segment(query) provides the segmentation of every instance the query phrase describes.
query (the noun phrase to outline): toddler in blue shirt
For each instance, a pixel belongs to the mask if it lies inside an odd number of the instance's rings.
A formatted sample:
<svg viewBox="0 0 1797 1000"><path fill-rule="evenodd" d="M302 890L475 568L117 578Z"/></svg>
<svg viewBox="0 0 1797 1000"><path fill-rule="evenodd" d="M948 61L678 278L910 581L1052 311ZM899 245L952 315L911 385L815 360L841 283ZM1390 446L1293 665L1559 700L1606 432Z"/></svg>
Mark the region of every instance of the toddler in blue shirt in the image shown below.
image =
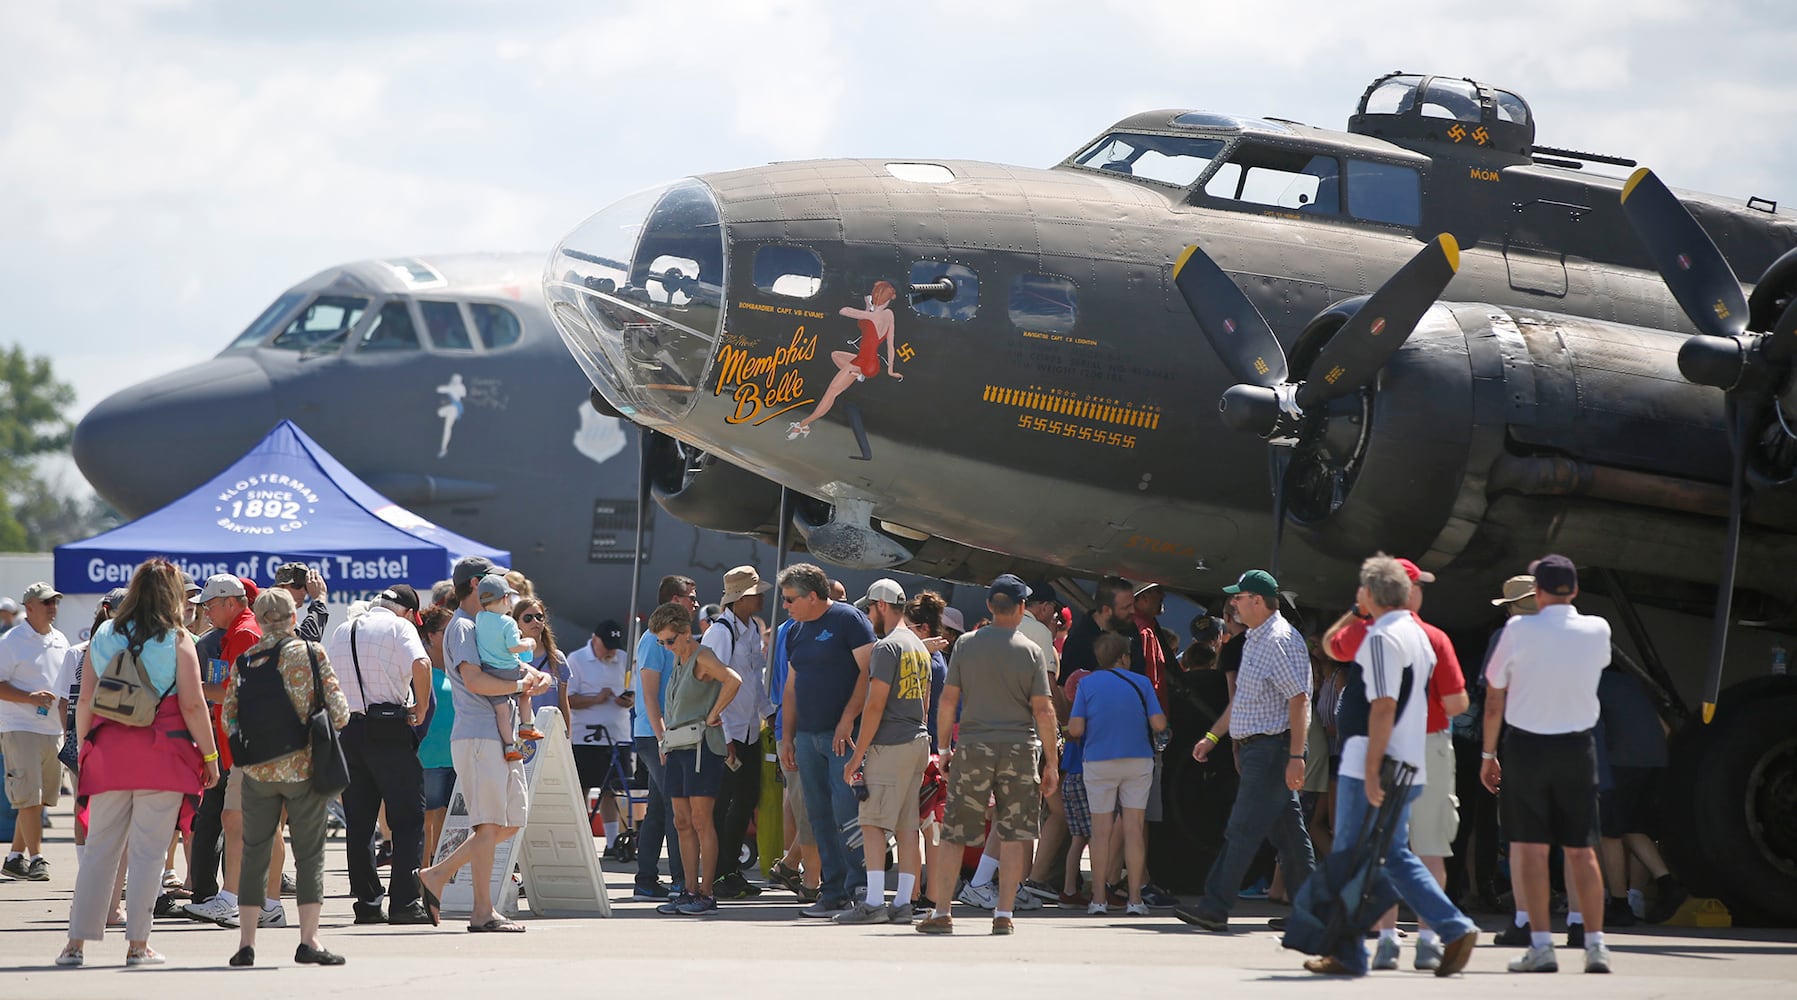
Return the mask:
<svg viewBox="0 0 1797 1000"><path fill-rule="evenodd" d="M522 668L534 650L534 641L521 636L518 625L510 614L517 593L503 575L495 573L482 578L477 591L482 609L476 617L476 636L483 673L514 683L522 677ZM523 760L523 740L541 740L543 736L529 719L529 696L521 693L487 696L495 711L499 738L506 747L505 760Z"/></svg>

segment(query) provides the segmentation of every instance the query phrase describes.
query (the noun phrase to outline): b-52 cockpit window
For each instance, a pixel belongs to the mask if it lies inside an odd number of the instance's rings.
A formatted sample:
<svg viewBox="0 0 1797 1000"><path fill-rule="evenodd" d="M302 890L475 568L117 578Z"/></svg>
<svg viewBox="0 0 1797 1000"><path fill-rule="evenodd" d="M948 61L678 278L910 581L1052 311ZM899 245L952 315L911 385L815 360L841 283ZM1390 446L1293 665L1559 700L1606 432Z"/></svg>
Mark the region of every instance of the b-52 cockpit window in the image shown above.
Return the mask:
<svg viewBox="0 0 1797 1000"><path fill-rule="evenodd" d="M421 350L421 346L407 300L391 300L383 306L373 322L362 336L357 350L362 353Z"/></svg>
<svg viewBox="0 0 1797 1000"><path fill-rule="evenodd" d="M473 351L474 347L466 324L462 315L459 303L451 301L435 301L421 300L419 304L430 340L437 349L452 351Z"/></svg>
<svg viewBox="0 0 1797 1000"><path fill-rule="evenodd" d="M1245 144L1237 148L1204 185L1204 191L1209 197L1284 208L1311 213L1335 214L1340 211L1339 163L1334 157L1295 150Z"/></svg>
<svg viewBox="0 0 1797 1000"><path fill-rule="evenodd" d="M517 316L509 309L495 304L475 302L468 305L482 344L486 350L491 351L506 347L518 342L522 336L521 324Z"/></svg>
<svg viewBox="0 0 1797 1000"><path fill-rule="evenodd" d="M257 347L273 331L278 323L307 296L305 292L289 291L281 295L262 312L229 346L227 350Z"/></svg>
<svg viewBox="0 0 1797 1000"><path fill-rule="evenodd" d="M333 295L321 295L302 311L268 346L274 349L301 351L312 350L343 339L355 327L369 304L369 299L365 297Z"/></svg>
<svg viewBox="0 0 1797 1000"><path fill-rule="evenodd" d="M1103 137L1074 159L1075 164L1090 169L1151 180L1183 187L1193 184L1226 145L1222 140L1198 137L1153 135L1129 133L1112 133Z"/></svg>

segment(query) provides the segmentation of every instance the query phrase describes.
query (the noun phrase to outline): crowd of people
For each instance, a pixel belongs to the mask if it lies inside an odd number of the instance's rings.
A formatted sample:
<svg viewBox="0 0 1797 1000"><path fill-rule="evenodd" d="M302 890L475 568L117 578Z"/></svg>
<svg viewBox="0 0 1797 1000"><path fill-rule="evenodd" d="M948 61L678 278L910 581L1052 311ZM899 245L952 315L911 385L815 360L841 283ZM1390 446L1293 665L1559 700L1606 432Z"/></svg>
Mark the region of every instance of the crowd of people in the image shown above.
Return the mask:
<svg viewBox="0 0 1797 1000"><path fill-rule="evenodd" d="M1512 971L1554 971L1552 870L1563 869L1569 941L1590 973L1610 971L1604 927L1667 918L1684 897L1653 847L1647 805L1666 734L1640 682L1611 665L1608 623L1573 610L1578 574L1568 559L1547 555L1493 600L1511 616L1469 676L1448 637L1420 614L1430 573L1382 553L1363 563L1352 608L1308 638L1269 572L1252 569L1227 588L1225 614L1193 619L1188 645L1162 624L1163 588L1105 576L1077 618L1067 592L1005 574L990 582L976 624L939 594L878 579L857 602L814 564L792 564L770 582L748 565L724 573L712 606L688 576L664 577L634 649L616 619L564 654L529 579L470 556L428 594L392 585L333 625L320 575L299 562L280 567L270 588L227 574L196 582L155 558L102 600L86 641L72 645L54 625L60 593L33 584L0 642L0 747L18 830L3 871L14 880L48 881L40 830L69 770L75 781L77 874L62 965L83 965L86 943L123 924L129 965L163 963L148 941L153 916L180 916L240 930L230 966L254 966L257 929L287 926L283 894L299 907L298 963L343 965L319 940L327 828L343 826L355 924L440 925L446 884L471 868L471 933L523 933L490 896L496 849L527 823L524 760L543 708L559 712L609 860L635 868L633 897L672 917L716 914L720 902L791 891L801 917L954 934L953 904L991 912L991 934L1013 934L1015 912L1053 904L1092 914L1165 912L1201 930L1223 931L1269 843L1278 861L1264 892L1308 915L1384 822L1374 861L1418 919L1414 967L1449 976L1465 966L1479 935L1466 910L1498 908L1506 864L1514 919L1497 941L1526 949ZM1148 825L1162 819L1165 754L1234 770L1236 794L1200 897L1182 905L1149 872ZM1312 973L1353 976L1400 965L1396 906L1369 924L1370 960L1359 936L1304 963ZM763 881L738 850L764 808L762 760L778 761L780 850ZM472 833L440 853L445 814L459 789ZM1203 734L1170 750L1175 721ZM1209 677L1221 697L1191 695Z"/></svg>

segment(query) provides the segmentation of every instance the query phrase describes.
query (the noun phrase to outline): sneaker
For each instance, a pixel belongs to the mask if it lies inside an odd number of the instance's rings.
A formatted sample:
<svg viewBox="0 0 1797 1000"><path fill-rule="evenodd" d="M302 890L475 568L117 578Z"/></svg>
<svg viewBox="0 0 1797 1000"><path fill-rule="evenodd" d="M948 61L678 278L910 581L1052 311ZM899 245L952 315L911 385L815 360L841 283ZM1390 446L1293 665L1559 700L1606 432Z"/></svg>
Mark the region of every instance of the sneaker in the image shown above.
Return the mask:
<svg viewBox="0 0 1797 1000"><path fill-rule="evenodd" d="M66 949L55 958L55 965L62 967L81 967L84 963L84 951Z"/></svg>
<svg viewBox="0 0 1797 1000"><path fill-rule="evenodd" d="M360 901L355 901L352 906L354 917L354 923L359 925L387 924L387 917L383 912L378 901L374 903L364 903Z"/></svg>
<svg viewBox="0 0 1797 1000"><path fill-rule="evenodd" d="M258 917L257 924L259 928L284 928L288 926L287 916L283 906L278 904L272 909L262 908Z"/></svg>
<svg viewBox="0 0 1797 1000"><path fill-rule="evenodd" d="M1638 922L1625 897L1611 897L1606 900L1604 916L1604 924L1606 929L1632 927Z"/></svg>
<svg viewBox="0 0 1797 1000"><path fill-rule="evenodd" d="M761 888L752 884L739 872L733 872L716 880L714 884L714 896L719 899L738 900L758 897L762 892Z"/></svg>
<svg viewBox="0 0 1797 1000"><path fill-rule="evenodd" d="M1061 895L1059 891L1046 883L1041 881L1031 879L1023 882L1020 886L1020 892L1029 894L1045 903L1057 903Z"/></svg>
<svg viewBox="0 0 1797 1000"><path fill-rule="evenodd" d="M917 923L914 927L918 933L930 935L953 935L952 917L946 915L929 917Z"/></svg>
<svg viewBox="0 0 1797 1000"><path fill-rule="evenodd" d="M1267 920L1267 925L1268 929L1282 933L1286 930L1287 924L1287 918L1283 917L1272 917Z"/></svg>
<svg viewBox="0 0 1797 1000"><path fill-rule="evenodd" d="M392 925L433 925L429 911L422 901L415 901L405 906L393 907L389 912L388 923Z"/></svg>
<svg viewBox="0 0 1797 1000"><path fill-rule="evenodd" d="M800 894L803 888L802 873L797 869L789 867L781 860L774 865L770 875L770 881L795 894Z"/></svg>
<svg viewBox="0 0 1797 1000"><path fill-rule="evenodd" d="M1059 906L1074 908L1084 908L1094 901L1089 893L1080 892L1075 894L1062 893L1058 895L1057 899Z"/></svg>
<svg viewBox="0 0 1797 1000"><path fill-rule="evenodd" d="M991 934L997 936L1007 936L1014 934L1014 922L1012 918L1004 917L995 917L992 922Z"/></svg>
<svg viewBox="0 0 1797 1000"><path fill-rule="evenodd" d="M889 907L888 923L910 925L915 921L915 910L913 904L908 903L901 905Z"/></svg>
<svg viewBox="0 0 1797 1000"><path fill-rule="evenodd" d="M1671 874L1655 879L1655 897L1651 906L1647 907L1644 914L1646 922L1655 924L1662 923L1672 918L1690 895Z"/></svg>
<svg viewBox="0 0 1797 1000"><path fill-rule="evenodd" d="M127 966L138 966L161 965L166 964L166 958L162 954L147 947L142 952L128 952L126 960Z"/></svg>
<svg viewBox="0 0 1797 1000"><path fill-rule="evenodd" d="M817 919L831 919L839 913L849 910L852 904L846 899L820 899L798 911L801 917Z"/></svg>
<svg viewBox="0 0 1797 1000"><path fill-rule="evenodd" d="M1605 943L1593 943L1585 948L1585 973L1606 974L1611 973L1610 954Z"/></svg>
<svg viewBox="0 0 1797 1000"><path fill-rule="evenodd" d="M1500 947L1518 947L1527 948L1531 946L1531 928L1528 922L1519 927L1512 922L1495 936L1492 943Z"/></svg>
<svg viewBox="0 0 1797 1000"><path fill-rule="evenodd" d="M153 918L165 918L181 916L186 916L181 905L173 894L165 892L158 896L153 907Z"/></svg>
<svg viewBox="0 0 1797 1000"><path fill-rule="evenodd" d="M638 902L655 902L664 901L670 898L671 893L667 885L659 881L652 883L636 883L631 900Z"/></svg>
<svg viewBox="0 0 1797 1000"><path fill-rule="evenodd" d="M28 863L26 870L26 879L33 881L48 881L50 877L48 861L42 857L35 857Z"/></svg>
<svg viewBox="0 0 1797 1000"><path fill-rule="evenodd" d="M1380 936L1369 968L1377 971L1396 970L1399 966L1399 946L1395 937L1386 937Z"/></svg>
<svg viewBox="0 0 1797 1000"><path fill-rule="evenodd" d="M1092 916L1106 915L1110 912L1110 908L1104 903L1097 900L1090 900L1087 906L1087 915Z"/></svg>
<svg viewBox="0 0 1797 1000"><path fill-rule="evenodd" d="M1141 891L1141 897L1144 903L1152 909L1169 909L1179 905L1179 900L1174 896L1158 886L1151 884L1145 884Z"/></svg>
<svg viewBox="0 0 1797 1000"><path fill-rule="evenodd" d="M832 922L844 925L890 923L892 911L886 905L871 905L864 901L856 903L852 908L834 914L831 918Z"/></svg>
<svg viewBox="0 0 1797 1000"><path fill-rule="evenodd" d="M1467 964L1477 944L1478 932L1472 931L1441 946L1440 961L1435 970L1436 977L1447 977L1461 972Z"/></svg>
<svg viewBox="0 0 1797 1000"><path fill-rule="evenodd" d="M1581 923L1567 925L1567 933L1566 946L1571 949L1579 950L1585 948L1585 925Z"/></svg>
<svg viewBox="0 0 1797 1000"><path fill-rule="evenodd" d="M1136 902L1126 904L1125 913L1128 916L1138 916L1145 917L1150 915L1148 905L1144 902Z"/></svg>
<svg viewBox="0 0 1797 1000"><path fill-rule="evenodd" d="M657 913L663 915L676 915L682 912L682 908L693 901L694 897L683 892L671 896L655 909Z"/></svg>
<svg viewBox="0 0 1797 1000"><path fill-rule="evenodd" d="M298 891L297 883L293 876L288 874L283 873L281 877L280 885L282 896L296 896Z"/></svg>
<svg viewBox="0 0 1797 1000"><path fill-rule="evenodd" d="M1251 885L1241 890L1238 894L1239 898L1253 900L1266 900L1269 895L1269 882L1263 877Z"/></svg>
<svg viewBox="0 0 1797 1000"><path fill-rule="evenodd" d="M1041 899L1020 887L1015 896L1014 911L1032 911L1042 909L1045 904Z"/></svg>
<svg viewBox="0 0 1797 1000"><path fill-rule="evenodd" d="M22 856L8 858L0 868L0 872L15 879L22 880L30 880L28 861Z"/></svg>
<svg viewBox="0 0 1797 1000"><path fill-rule="evenodd" d="M393 847L391 841L383 840L376 849L374 863L377 868L384 867L390 867L393 856Z"/></svg>
<svg viewBox="0 0 1797 1000"><path fill-rule="evenodd" d="M1558 971L1557 959L1553 947L1550 945L1541 947L1530 947L1522 957L1509 963L1507 968L1512 972L1542 972L1553 973Z"/></svg>
<svg viewBox="0 0 1797 1000"><path fill-rule="evenodd" d="M1416 945L1413 968L1417 970L1437 970L1441 966L1444 948L1439 940L1427 941L1419 939Z"/></svg>
<svg viewBox="0 0 1797 1000"><path fill-rule="evenodd" d="M980 909L989 910L995 910L997 901L997 891L994 884L976 885L969 883L964 885L955 898L958 902Z"/></svg>
<svg viewBox="0 0 1797 1000"><path fill-rule="evenodd" d="M522 750L517 749L514 747L505 749L503 757L506 762L518 762L525 760L525 755Z"/></svg>
<svg viewBox="0 0 1797 1000"><path fill-rule="evenodd" d="M1174 916L1183 922L1212 932L1229 932L1228 916L1209 914L1194 906L1181 906L1174 909Z"/></svg>
<svg viewBox="0 0 1797 1000"><path fill-rule="evenodd" d="M688 901L678 908L681 915L701 916L712 915L718 911L718 906L715 896L695 896L689 897Z"/></svg>
<svg viewBox="0 0 1797 1000"><path fill-rule="evenodd" d="M238 927L238 908L236 904L225 900L222 896L215 896L203 902L186 904L182 909L187 916L195 920L212 923L227 927Z"/></svg>
<svg viewBox="0 0 1797 1000"><path fill-rule="evenodd" d="M540 731L533 725L527 725L519 728L517 732L519 739L526 741L540 741L546 738L545 734Z"/></svg>

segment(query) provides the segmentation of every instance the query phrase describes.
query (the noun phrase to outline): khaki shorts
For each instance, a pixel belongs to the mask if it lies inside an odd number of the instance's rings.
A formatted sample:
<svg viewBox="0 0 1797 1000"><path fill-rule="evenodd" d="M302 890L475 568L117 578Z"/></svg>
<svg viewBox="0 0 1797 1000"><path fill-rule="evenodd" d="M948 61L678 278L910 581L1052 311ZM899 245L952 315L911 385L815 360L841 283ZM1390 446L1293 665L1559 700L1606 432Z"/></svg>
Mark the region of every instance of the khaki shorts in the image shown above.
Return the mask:
<svg viewBox="0 0 1797 1000"><path fill-rule="evenodd" d="M815 847L817 842L810 826L798 770L786 770L782 768L785 784L786 801L792 813L796 830L796 843L802 847Z"/></svg>
<svg viewBox="0 0 1797 1000"><path fill-rule="evenodd" d="M989 802L994 803L994 826L1002 842L1033 841L1038 835L1041 809L1037 746L1025 743L972 743L957 747L950 758L948 800L942 842L960 845L983 843L985 813Z"/></svg>
<svg viewBox="0 0 1797 1000"><path fill-rule="evenodd" d="M864 760L863 771L869 797L859 805L859 825L899 833L919 830L919 792L923 774L928 765L930 754L930 740L924 738L901 744L870 746Z"/></svg>
<svg viewBox="0 0 1797 1000"><path fill-rule="evenodd" d="M1154 759L1150 758L1119 758L1099 761L1086 760L1082 766L1089 810L1096 815L1109 816L1120 806L1125 809L1147 809L1153 784Z"/></svg>
<svg viewBox="0 0 1797 1000"><path fill-rule="evenodd" d="M1411 809L1409 834L1411 851L1419 857L1452 857L1452 842L1457 834L1459 820L1459 803L1455 791L1456 769L1454 749L1450 729L1426 736L1425 755L1424 790Z"/></svg>
<svg viewBox="0 0 1797 1000"><path fill-rule="evenodd" d="M451 755L471 826L490 825L521 827L525 825L527 814L526 795L522 761L504 760L505 746L496 739L469 738L450 741Z"/></svg>
<svg viewBox="0 0 1797 1000"><path fill-rule="evenodd" d="M244 786L246 779L246 774L239 768L234 768L224 774L223 779L225 783L221 810L226 812L243 810Z"/></svg>
<svg viewBox="0 0 1797 1000"><path fill-rule="evenodd" d="M41 806L52 807L58 803L61 785L61 764L58 758L63 736L20 731L0 732L0 753L5 759L4 787L9 801L16 810Z"/></svg>

